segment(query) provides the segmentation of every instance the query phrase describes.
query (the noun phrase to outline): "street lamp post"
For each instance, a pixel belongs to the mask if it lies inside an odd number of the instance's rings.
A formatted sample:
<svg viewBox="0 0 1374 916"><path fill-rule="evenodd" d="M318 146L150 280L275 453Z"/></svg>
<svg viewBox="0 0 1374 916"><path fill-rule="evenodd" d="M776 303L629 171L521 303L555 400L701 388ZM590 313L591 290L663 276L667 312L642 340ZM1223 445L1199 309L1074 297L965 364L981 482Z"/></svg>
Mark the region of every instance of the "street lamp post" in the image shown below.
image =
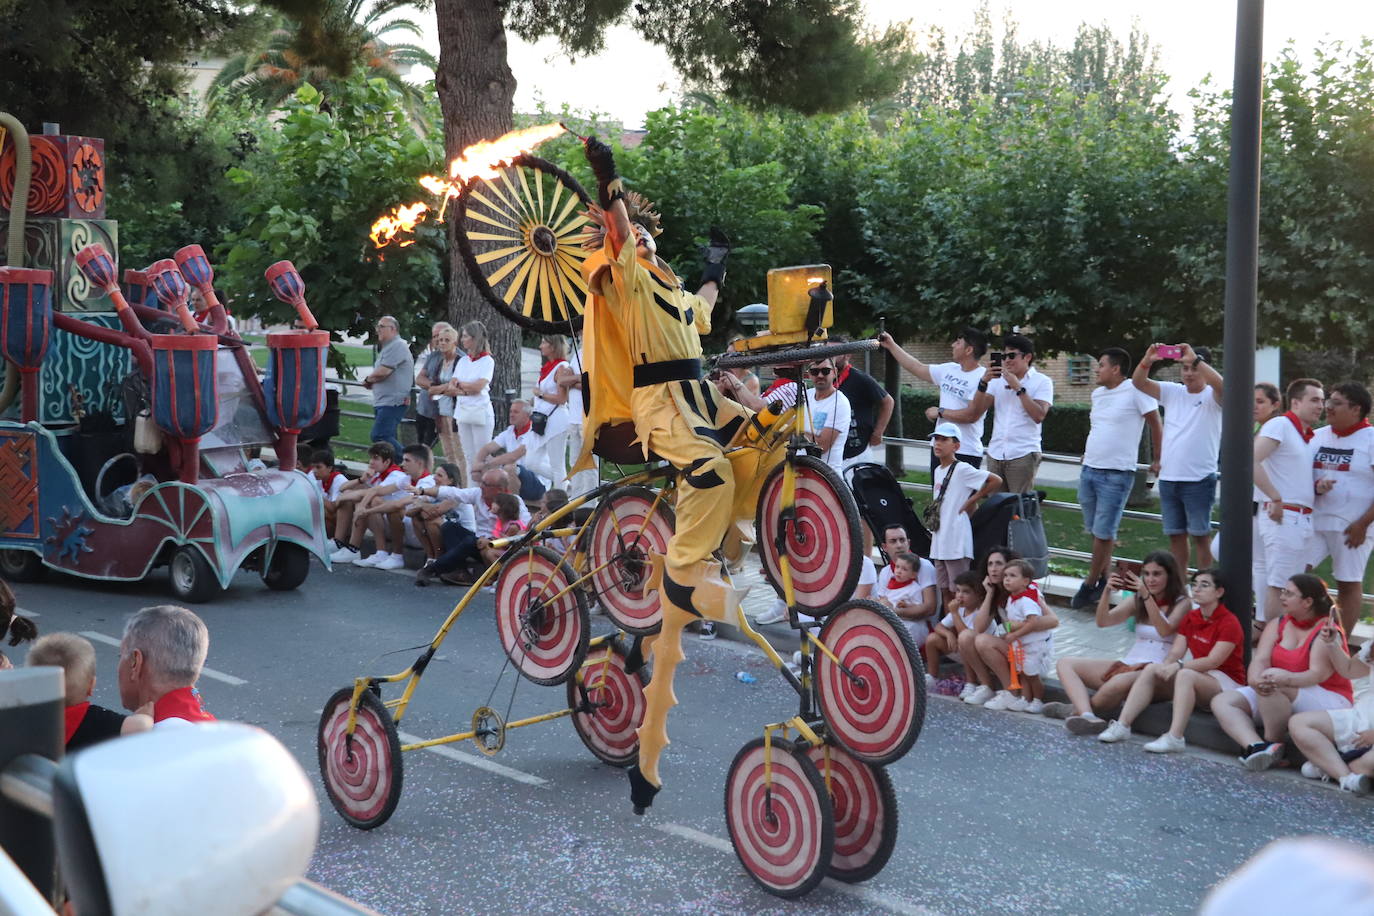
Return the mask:
<svg viewBox="0 0 1374 916"><path fill-rule="evenodd" d="M1255 366L1261 138L1263 0L1238 0L1233 87L1227 233L1224 330L1225 380L1223 394L1223 432L1220 461L1221 475L1221 565L1228 588L1228 605L1240 619L1243 631L1248 635L1253 614L1253 601L1242 599L1250 593L1253 545L1250 532L1253 513L1253 440L1252 415ZM1245 641L1248 662L1250 640Z"/></svg>

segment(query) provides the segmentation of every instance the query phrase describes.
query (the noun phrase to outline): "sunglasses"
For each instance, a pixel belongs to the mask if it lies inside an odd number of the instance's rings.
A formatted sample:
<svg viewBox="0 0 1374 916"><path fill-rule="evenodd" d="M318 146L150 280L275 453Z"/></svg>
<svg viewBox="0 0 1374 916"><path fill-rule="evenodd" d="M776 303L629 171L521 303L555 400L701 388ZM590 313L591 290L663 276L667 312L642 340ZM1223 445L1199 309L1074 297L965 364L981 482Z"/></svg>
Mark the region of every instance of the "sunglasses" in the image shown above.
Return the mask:
<svg viewBox="0 0 1374 916"><path fill-rule="evenodd" d="M827 376L834 370L829 367L813 367L808 370L812 376Z"/></svg>

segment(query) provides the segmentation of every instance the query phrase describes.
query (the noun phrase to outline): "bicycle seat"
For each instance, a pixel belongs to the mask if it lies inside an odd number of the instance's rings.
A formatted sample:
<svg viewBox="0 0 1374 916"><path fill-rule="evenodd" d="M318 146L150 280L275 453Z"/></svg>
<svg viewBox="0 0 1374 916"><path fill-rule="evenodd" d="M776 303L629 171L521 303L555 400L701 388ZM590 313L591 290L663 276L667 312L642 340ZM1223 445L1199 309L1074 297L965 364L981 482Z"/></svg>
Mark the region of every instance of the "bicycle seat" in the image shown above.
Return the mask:
<svg viewBox="0 0 1374 916"><path fill-rule="evenodd" d="M650 451L646 459L642 446L637 440L637 434L634 423L627 421L604 425L600 427L595 442L593 453L603 460L616 464L639 464L663 461L661 457Z"/></svg>

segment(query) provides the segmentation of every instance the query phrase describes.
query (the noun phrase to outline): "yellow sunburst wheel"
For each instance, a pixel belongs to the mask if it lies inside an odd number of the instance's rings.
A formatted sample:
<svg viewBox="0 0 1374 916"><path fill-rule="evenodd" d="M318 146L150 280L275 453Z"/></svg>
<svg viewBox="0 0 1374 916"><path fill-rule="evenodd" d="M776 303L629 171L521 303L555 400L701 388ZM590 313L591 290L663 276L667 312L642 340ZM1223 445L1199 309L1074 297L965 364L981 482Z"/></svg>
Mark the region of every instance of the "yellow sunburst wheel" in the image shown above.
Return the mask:
<svg viewBox="0 0 1374 916"><path fill-rule="evenodd" d="M581 248L579 235L588 222L586 211L591 199L575 179L548 161L527 155L518 157L491 178L474 179L465 186L457 202L456 224L458 244L475 284L492 306L515 323L541 333L569 333L580 328L587 290L580 268L588 253Z"/></svg>

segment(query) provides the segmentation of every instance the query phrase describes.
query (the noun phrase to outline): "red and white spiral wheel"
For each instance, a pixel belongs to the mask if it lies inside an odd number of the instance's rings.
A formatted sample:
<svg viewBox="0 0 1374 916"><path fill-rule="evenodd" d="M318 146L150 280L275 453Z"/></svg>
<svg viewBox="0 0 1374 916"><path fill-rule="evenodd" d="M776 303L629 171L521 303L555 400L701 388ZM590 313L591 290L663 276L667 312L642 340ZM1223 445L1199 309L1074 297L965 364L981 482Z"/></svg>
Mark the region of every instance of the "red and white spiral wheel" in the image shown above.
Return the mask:
<svg viewBox="0 0 1374 916"><path fill-rule="evenodd" d="M797 898L811 891L824 877L831 860L834 841L834 824L831 802L818 772L805 750L797 749L791 742L774 740L769 754L762 737L747 743L736 755L730 767L725 790L725 808L728 831L738 857L748 873L767 892L783 898Z"/></svg>
<svg viewBox="0 0 1374 916"><path fill-rule="evenodd" d="M587 653L589 620L581 589L569 587L576 578L559 555L548 548L533 546L524 548L508 559L498 576L496 584L496 623L501 645L517 671L533 682L547 686L563 683L577 670Z"/></svg>
<svg viewBox="0 0 1374 916"><path fill-rule="evenodd" d="M638 760L639 741L637 731L642 722L646 707L643 691L646 681L643 669L632 675L626 671L623 649L616 643L610 642L591 650L577 677L567 681L568 706L576 711L570 716L579 737L595 757L612 766L627 767ZM584 692L588 709L583 710Z"/></svg>
<svg viewBox="0 0 1374 916"><path fill-rule="evenodd" d="M318 763L326 793L335 809L349 824L362 829L372 829L386 822L395 810L402 788L403 777L400 741L390 712L372 692L366 691L360 696L353 735L346 733L353 687L338 690L325 705L321 715L317 738Z"/></svg>
<svg viewBox="0 0 1374 916"><path fill-rule="evenodd" d="M819 772L831 798L835 825L835 843L827 873L832 877L850 883L867 880L880 872L887 863L894 849L898 827L897 807L894 787L885 769L859 761L840 747L831 744L809 749L807 753Z"/></svg>
<svg viewBox="0 0 1374 916"><path fill-rule="evenodd" d="M818 708L834 740L858 759L871 765L889 765L902 757L916 741L924 721L926 699L924 667L908 630L892 611L875 601L852 599L841 604L824 623L818 638L838 660L839 665L820 649L815 650L815 686Z"/></svg>
<svg viewBox="0 0 1374 916"><path fill-rule="evenodd" d="M783 596L779 543L780 532L790 567L795 605L804 613L821 618L855 593L863 561L859 514L852 493L829 466L814 457L801 455L791 459L795 474L795 492L792 518L784 519L785 463L773 468L761 489L756 519L763 573L778 595Z"/></svg>
<svg viewBox="0 0 1374 916"><path fill-rule="evenodd" d="M675 514L666 499L660 499L655 491L645 487L631 486L616 489L603 499L591 521L586 542L587 567L593 588L609 617L623 630L634 635L651 635L661 628L663 612L660 593L645 588L651 569L649 558L650 553L666 555L675 527Z"/></svg>

